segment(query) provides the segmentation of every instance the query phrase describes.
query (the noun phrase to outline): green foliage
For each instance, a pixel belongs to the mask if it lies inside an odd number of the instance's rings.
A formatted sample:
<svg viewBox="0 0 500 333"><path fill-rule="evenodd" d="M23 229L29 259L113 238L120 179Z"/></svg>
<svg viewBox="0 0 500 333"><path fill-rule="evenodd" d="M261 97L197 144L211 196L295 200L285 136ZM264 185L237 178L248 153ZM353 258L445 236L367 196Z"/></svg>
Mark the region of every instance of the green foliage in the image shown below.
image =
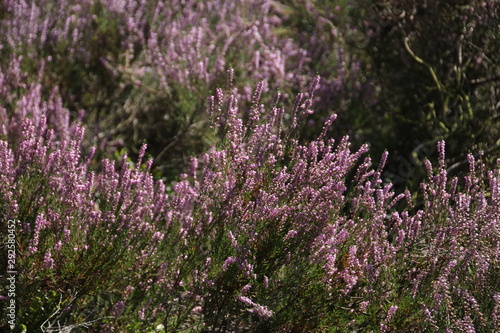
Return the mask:
<svg viewBox="0 0 500 333"><path fill-rule="evenodd" d="M369 77L380 89L379 102L371 108L370 113L381 113L386 115L373 125L374 132L369 133L368 141L372 142L372 150L376 152L387 149L394 155L393 160L389 162L388 173L393 181L415 188L424 176L422 161L425 157L433 156L435 143L444 138L447 142L449 163L454 171L465 164L466 154L472 150L484 150L488 162L493 163L498 158L500 129L497 112L498 107L494 101L498 99L498 66L493 65L500 50L497 38L499 30L498 2L492 1L437 1L430 3L415 1L368 1L360 0L353 3L350 15L358 31L358 38L348 40L352 50L360 54L363 61L363 69ZM402 162L398 162L399 157L409 162L410 173L402 172Z"/></svg>
<svg viewBox="0 0 500 333"><path fill-rule="evenodd" d="M499 155L499 143L500 130L497 111L499 73L495 61L499 52L497 38L499 31L498 3L494 1L436 1L432 3L413 1L353 1L318 0L305 3L297 1L281 1L287 14L286 27L280 32L295 39L307 51L311 61L308 66L322 77L326 92L318 94L320 98L316 106L317 112L308 126L304 128L302 135L306 137L319 131L323 120L332 111L339 114L342 120L331 133L335 138L349 133L355 144L370 143L373 156L380 156L387 149L390 153L385 175L400 191L406 187L417 191L420 182L426 177L422 162L426 158L435 157L435 142L445 139L448 145L450 172L463 172L467 152L483 150L488 163L494 164Z"/></svg>

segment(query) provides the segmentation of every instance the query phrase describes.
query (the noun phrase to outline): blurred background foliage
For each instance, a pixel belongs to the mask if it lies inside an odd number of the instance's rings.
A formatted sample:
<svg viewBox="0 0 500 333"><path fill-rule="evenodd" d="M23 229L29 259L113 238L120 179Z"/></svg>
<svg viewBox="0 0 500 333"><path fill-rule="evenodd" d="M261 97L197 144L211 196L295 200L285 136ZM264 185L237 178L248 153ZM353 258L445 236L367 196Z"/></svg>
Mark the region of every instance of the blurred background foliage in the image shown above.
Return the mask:
<svg viewBox="0 0 500 333"><path fill-rule="evenodd" d="M329 136L339 138L347 133L356 146L368 141L375 162L386 149L390 154L385 176L401 190L407 187L415 190L425 173L422 162L425 157L435 158L435 142L446 139L450 171L459 172L465 164L467 152L482 151L486 162L492 162L500 156L499 94L500 6L496 0L478 1L321 0L309 1L285 0L265 1L174 1L165 3L128 1L121 5L112 1L79 1L18 3L4 0L0 7L1 28L6 32L0 36L0 64L7 69L13 61L20 61L20 74L26 81L41 84L45 95L51 95L56 87L64 106L73 112L73 117L82 116L87 126L87 147L98 145L100 154L111 156L126 149L134 159L143 141L149 144L148 152L155 160L154 175L167 181L174 180L187 164L190 157L208 149L216 140L208 129L205 111L207 98L219 87L228 89L226 70L234 68L233 89L239 88L240 104L249 106L253 89L261 79L266 81L265 98L272 99L274 90L282 91L284 107L294 102L287 97L308 89L308 84L317 73L323 78L315 103L315 111L301 131L301 140L309 140L318 134L325 119L334 112L340 116ZM2 104L13 111L17 97L11 95L2 97ZM21 93L26 87L19 85L16 89Z"/></svg>
<svg viewBox="0 0 500 333"><path fill-rule="evenodd" d="M493 163L500 155L500 121L499 117L500 69L498 65L500 26L499 2L493 1L356 1L295 1L289 6L293 12L289 22L299 33L298 38L304 41L316 70L327 80L332 77L339 77L342 72L331 67L337 65L339 49L347 55L341 60L351 62L347 75L353 81L345 80L348 85L325 98L326 104L318 103L316 116L329 112L328 107L333 106L333 111L340 113L337 130L340 135L349 134L355 142L368 142L371 146L371 155L377 160L385 149L390 152L385 176L400 188L417 188L425 173L422 163L424 158L436 158L435 143L443 138L447 143L447 156L451 171L456 174L466 165L466 153L474 151L484 151L484 160Z"/></svg>

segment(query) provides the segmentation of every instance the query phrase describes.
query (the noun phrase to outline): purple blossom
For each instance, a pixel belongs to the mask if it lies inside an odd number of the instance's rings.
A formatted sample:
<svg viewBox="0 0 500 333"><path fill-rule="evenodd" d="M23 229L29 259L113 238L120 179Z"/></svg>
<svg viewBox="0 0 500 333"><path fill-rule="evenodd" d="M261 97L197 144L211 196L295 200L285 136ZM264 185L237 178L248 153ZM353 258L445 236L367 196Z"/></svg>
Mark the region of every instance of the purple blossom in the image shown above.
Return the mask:
<svg viewBox="0 0 500 333"><path fill-rule="evenodd" d="M450 179L446 170L444 141L438 143L439 160L436 168L427 160L428 180L421 186L422 208L413 204L412 193L396 194L392 184L385 184L381 174L388 157L384 152L379 166L373 170L366 145L353 149L347 136L337 142L326 136L336 116L328 118L318 139L303 143L295 137L312 112L315 90L324 86L316 76L308 93L298 95L292 110L261 104L268 85L259 83L253 94L253 106L241 112L237 92L217 90L209 100L209 113L215 133L223 137L216 146L198 158L192 158L186 173L181 175L167 196L165 183L153 180L151 161L143 162L147 146L141 147L137 161L133 164L125 153L118 161L104 159L95 166L92 149L89 156L83 153L84 127L77 121L72 123L55 89L45 102L40 84L24 85L26 92L14 103L15 111L0 110L0 116L5 125L0 128L0 211L20 220L19 242L22 256L23 287L44 287L47 279L80 290L93 290L96 294L114 292L112 309L101 308L119 318L131 306L131 316L150 322L162 320L177 328L192 320L206 323L206 330L221 328L214 314L221 313L230 329L238 330L240 321L250 325L256 317L270 322L286 308L296 317L304 312L320 317L333 311L344 312L354 327L358 308L362 312L379 304L392 304L388 311L373 319L380 330L391 330L399 313L413 312L434 330L446 329L442 317L446 317L453 329L471 331L498 326L498 296L495 292L498 265L500 182L499 168L485 171L481 161L469 156L470 171L464 180ZM186 9L178 14L186 21L166 24L163 19L173 16L172 7L159 2L153 11L153 30L141 55L130 46L134 40L144 38L145 3L106 3L115 13L135 13L126 22L127 47L130 59L148 60L153 68L160 67L159 76L165 90L173 79L189 86L196 76L210 82L212 73L224 71L224 57L212 64L205 54L221 50L200 50L213 33L207 20L188 29L189 24L201 16ZM285 55L275 43L268 54L263 46L249 66L273 72L278 77L287 77ZM33 27L19 27L29 40L54 38L50 23L36 25L43 11L34 5L18 5L21 14L34 20ZM231 2L198 3L207 12L225 18L242 9ZM10 89L22 87L22 73L6 73L0 76L0 95L9 102ZM256 21L241 31L244 36L251 35L258 44L274 37ZM79 17L66 20L62 33L72 40L80 40ZM307 307L298 311L293 303L296 296L318 288L322 292L304 297ZM152 68L141 69L133 74L145 79ZM219 33L240 38L231 26ZM404 196L409 207L396 211ZM260 8L265 14L271 10L265 0ZM84 6L73 5L70 11L85 11ZM409 306L400 299L414 299ZM68 303L72 296L61 292ZM51 275L56 267L60 275Z"/></svg>

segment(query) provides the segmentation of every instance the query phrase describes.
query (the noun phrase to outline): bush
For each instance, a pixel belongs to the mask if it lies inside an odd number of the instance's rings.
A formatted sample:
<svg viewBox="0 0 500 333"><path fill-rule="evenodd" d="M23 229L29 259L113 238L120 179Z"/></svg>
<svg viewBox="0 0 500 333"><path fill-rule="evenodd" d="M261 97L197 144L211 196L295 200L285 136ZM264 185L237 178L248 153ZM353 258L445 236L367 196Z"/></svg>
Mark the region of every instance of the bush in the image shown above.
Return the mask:
<svg viewBox="0 0 500 333"><path fill-rule="evenodd" d="M318 138L304 145L297 142L298 129L311 113L313 94L320 80L316 77L309 92L298 96L291 112L280 107L279 97L269 109L259 103L263 85L256 89L251 110L239 113L235 97L220 90L210 100L210 116L220 144L198 159L192 159L189 168L167 197L162 181L155 183L150 173L151 161L143 164L144 146L135 165L124 155L119 166L106 159L95 171L92 155L84 156L79 149L84 131L79 124L66 127L68 135L59 139L43 108L36 108L23 120L17 134L2 132L0 206L1 215L17 220L19 313L18 322L30 330L87 327L124 331L151 330L161 324L168 331L188 329L192 331L254 331L291 332L365 330L386 331L458 330L494 330L498 325L498 270L500 167L489 171L469 156L470 173L463 181L447 179L443 142L438 143L439 165L436 169L427 161L428 181L422 184L423 209L412 209L413 193L397 194L380 179L384 163L372 170L366 146L352 152L346 137L337 144L326 136L335 117L330 117ZM409 203L406 209L394 209L403 198Z"/></svg>
<svg viewBox="0 0 500 333"><path fill-rule="evenodd" d="M11 246L16 243L16 331L228 332L347 332L500 331L499 256L500 166L495 106L497 71L491 60L496 55L497 5L490 1L417 3L392 1L358 2L349 7L345 1L321 0L306 3L267 1L98 1L18 2L6 0L0 3L0 78L0 211L2 279L12 261ZM13 301L6 284L2 284L0 298L2 308ZM305 79L315 72L325 76L323 82L316 76L307 91ZM396 152L397 164L384 149ZM0 329L11 324L2 316ZM338 125L332 107L343 120ZM273 99L268 91L281 90ZM399 157L410 156L413 164Z"/></svg>
<svg viewBox="0 0 500 333"><path fill-rule="evenodd" d="M36 1L30 3L4 2L5 13L0 24L6 31L3 42L2 56L5 66L12 58L21 59L21 69L30 76L29 83L41 83L46 97L53 88L58 88L65 105L75 114L81 109L85 110L89 141L110 155L124 147L135 157L144 141L148 141L150 153L154 156L157 171L168 179L175 178L188 163L189 157L205 151L210 145L204 113L206 97L218 87L226 86L226 70L233 67L244 101L251 98L252 88L256 81L264 80L272 89L281 88L285 95L295 93L305 85L307 71L303 64L308 61L304 51L289 38L283 38L274 31L282 25L282 14L271 1L264 0L256 2L215 0L207 2L187 1L124 2L100 1L83 2L69 0L48 4Z"/></svg>

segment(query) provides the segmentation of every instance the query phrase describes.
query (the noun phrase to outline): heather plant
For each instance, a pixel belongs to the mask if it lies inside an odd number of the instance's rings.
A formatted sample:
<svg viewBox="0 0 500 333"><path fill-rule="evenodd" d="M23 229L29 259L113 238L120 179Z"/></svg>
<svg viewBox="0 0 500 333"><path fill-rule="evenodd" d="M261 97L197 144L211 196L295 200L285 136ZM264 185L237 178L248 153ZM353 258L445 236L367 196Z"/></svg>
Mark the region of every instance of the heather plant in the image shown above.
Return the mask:
<svg viewBox="0 0 500 333"><path fill-rule="evenodd" d="M0 119L0 208L3 247L7 220L16 219L18 326L25 325L28 331L81 330L150 331L163 326L164 331L254 331L273 332L350 331L494 331L500 329L499 258L499 166L490 163L495 156L494 128L495 67L491 65L495 48L491 35L496 17L494 1L462 7L442 4L448 29L437 39L445 45L458 45L464 62L453 68L453 56L438 57L425 47L425 25L414 21L426 5L394 15L395 1L360 7L359 18L377 14L361 31L390 45L402 30L407 36L383 64L378 89L385 88L386 65L402 57L405 68L422 67L407 84L417 95L436 84L420 101L435 101L431 120L442 119L439 132L430 130L433 142L444 137L450 140L451 158L446 158L444 141L437 144L436 167L425 161L426 176L419 189L401 193L382 176L389 157L387 153L372 155L380 164L375 170L366 145L352 145L326 109L315 115L312 104L330 104L341 112L358 107L366 87L356 86L377 78L362 70L364 57L343 52L345 44L360 36L336 15L348 7L328 7L329 1L282 6L274 2L219 1L145 2L133 1L45 2L2 1L1 24ZM485 154L468 155L469 170L463 178L452 178L446 168L456 169L456 139L484 120L485 127L474 142L485 141ZM153 180L153 161L145 161L146 146L136 143L146 137L157 163L170 163L183 171L168 191L165 182ZM304 86L304 74L312 69L328 76L322 83L315 77L308 92L298 94L290 108L286 95ZM111 141L125 138L134 158L117 152L117 162L102 158ZM347 129L376 144L375 128L392 133L390 123L362 131ZM391 106L404 99L395 88L393 97L380 92L381 102ZM85 142L81 120L85 120L96 148ZM288 86L274 99L267 97L269 89L283 85ZM300 32L294 41L287 30L277 30L290 23ZM415 110L406 102L386 112ZM459 35L447 34L461 24L463 18L466 29ZM372 24L393 27L387 32L372 30ZM311 135L311 119L324 125ZM227 90L225 74L227 66L233 66ZM266 79L251 93L252 80ZM422 72L431 76L432 81L419 82ZM75 112L85 106L89 118ZM2 306L8 300L2 283ZM367 43L365 50L369 56L374 44ZM304 16L303 26L292 20ZM6 264L2 253L2 275ZM207 104L208 114L200 112Z"/></svg>
<svg viewBox="0 0 500 333"><path fill-rule="evenodd" d="M371 129L373 123L379 123L380 112L367 112L377 101L376 88L369 77L370 71L362 67L365 59L355 50L351 50L349 42L358 34L352 24L349 15L350 6L346 0L318 0L305 2L291 1L281 1L283 10L287 13L282 34L290 35L300 47L306 50L309 60L306 64L311 71L322 77L322 85L316 95L315 114L308 120L308 125L304 130L302 135L312 140L317 132L321 130L322 125L332 112L337 113L344 121L334 124L335 136L338 140L345 135L350 135L356 144L360 145L368 140L366 131Z"/></svg>
<svg viewBox="0 0 500 333"><path fill-rule="evenodd" d="M284 110L276 105L267 113L258 102L261 91L258 87L246 123L239 117L234 96L229 96L226 105L222 89L210 100L210 113L216 128L227 141L223 140L220 148L203 155L201 173L195 173L197 161L193 159L190 174L176 188L178 198L173 200L192 213L191 219L184 214L177 216L183 224L196 230L190 241L199 237L206 239L198 250L204 261L204 281L196 287L199 306L192 306L195 318L203 319L205 331L229 330L300 331L356 329L385 331L398 330L453 329L463 331L471 327L486 330L496 326L494 315L498 261L498 200L496 192L499 170L489 172L489 184L472 168L465 184L476 183L476 192L466 185L458 191L456 179L447 189L443 142L439 144L440 160L437 176L429 166L429 182L422 186L427 205L423 210L411 211L412 196L409 192L396 196L390 185L381 181L382 163L377 170L371 170L369 158L359 161L366 148L351 153L346 138L335 148L333 141L325 138L333 117L326 125L319 139L302 147L292 135L310 112L312 91L305 97L300 95L287 125ZM408 211L397 212L392 209L403 197L411 204ZM443 274L444 264L461 262L461 269ZM455 206L465 198L482 209ZM447 290L455 290L443 307L441 301ZM484 221L473 232L469 226L477 221ZM471 281L485 281L481 288ZM347 181L349 173L353 173L351 182ZM463 253L466 245L471 252Z"/></svg>
<svg viewBox="0 0 500 333"><path fill-rule="evenodd" d="M241 88L242 102L250 100L254 82L261 80L266 82L265 91L270 87L280 87L286 95L305 87L304 63L308 61L305 51L300 48L289 38L282 38L274 32L282 23L281 14L271 1L213 1L205 2L193 0L185 2L173 1L136 4L132 1L125 6L113 9L128 16L122 33L127 48L123 58L106 60L106 65L113 71L126 75L140 94L134 94L127 100L123 109L118 111L114 120L122 125L115 133L124 136L131 146L129 131L133 133L134 140L146 138L150 146L150 151L155 157L155 162L185 164L188 160L185 147L189 138L192 143L190 150L200 153L200 147L206 147L210 137L204 113L206 97L218 87L226 86L226 72L228 68L234 68L233 74ZM180 160L173 160L172 155L179 156ZM142 107L150 104L152 108ZM122 119L128 120L122 124Z"/></svg>
<svg viewBox="0 0 500 333"><path fill-rule="evenodd" d="M334 117L329 119L318 139L303 146L295 139L301 125L310 114L316 80L308 94L299 95L289 115L277 102L268 112L259 102L261 87L257 88L246 122L239 116L235 96L229 96L225 105L222 89L210 99L210 115L223 139L219 148L203 155L201 173L195 173L197 161L193 160L190 175L182 183L184 204L188 203L194 219L181 218L198 229L197 235L210 235L200 250L209 258L210 265L205 268L205 282L199 286L200 306L192 308L203 318L205 331L314 331L373 330L378 331L467 330L473 328L486 331L495 328L498 270L498 170L476 170L473 156L469 157L470 173L460 185L457 178L448 183L443 142L438 143L439 165L435 172L427 161L429 178L422 186L422 195L426 204L423 209L413 209L414 199L410 191L396 196L391 184L384 184L381 177L387 154L383 154L380 166L373 171L370 158L360 159L367 147L351 152L347 137L335 145L327 136ZM406 208L396 212L394 206L404 198L408 203Z"/></svg>
<svg viewBox="0 0 500 333"><path fill-rule="evenodd" d="M302 137L311 140L334 109L345 120L334 125L337 140L347 133L357 146L369 141L375 158L387 148L391 153L385 175L392 179L400 192L408 182L414 191L426 174L422 162L425 157L436 157L435 142L447 139L451 171L464 168L468 149L484 150L490 164L497 156L496 85L498 75L495 64L498 13L496 1L473 1L463 5L457 1L421 4L390 1L349 3L335 0L320 0L307 2L249 1L72 1L5 1L1 3L1 61L6 68L14 59L21 60L21 71L32 78L27 83L42 83L42 96L48 98L56 86L65 106L75 115L81 108L87 111L86 123L89 140L109 155L124 146L135 159L144 139L148 142L157 170L171 180L188 163L189 157L206 150L212 143L203 113L205 97L225 85L225 69L232 67L243 97L240 103L250 99L252 86L259 79L269 83L263 90L280 88L286 100L304 86L307 75L318 73L325 79L316 96L316 112L302 130ZM463 141L470 142L470 147L464 147ZM39 68L43 63L44 70L41 76Z"/></svg>
<svg viewBox="0 0 500 333"><path fill-rule="evenodd" d="M40 1L1 1L2 14L0 24L3 33L0 39L0 61L5 73L15 78L11 83L8 79L3 84L9 97L2 102L10 116L14 111L17 101L24 96L26 86L41 85L40 95L45 99L50 99L56 90L61 104L69 110L73 118L80 117L88 125L84 145L86 150L96 143L102 125L100 120L108 111L111 103L118 103L123 100L123 94L119 93L120 81L110 79L109 74L101 62L101 58L104 54L110 57L120 53L120 37L118 29L119 18L110 12L98 1L55 1L50 2ZM108 143L109 151L117 144ZM82 108L87 113L81 113ZM100 154L99 159L105 154Z"/></svg>
<svg viewBox="0 0 500 333"><path fill-rule="evenodd" d="M297 96L293 109L282 108L278 94L270 108L260 103L264 84L258 85L249 111L238 111L237 95L219 88L209 100L209 117L219 140L212 150L191 161L168 197L163 181L155 182L150 173L152 161L142 162L146 147L142 147L136 164L124 155L119 165L106 159L96 166L93 153L81 154L83 128L77 123L57 127L46 120L65 109L44 106L36 93L28 92L24 117L16 128L16 119L3 113L2 117L10 122L2 128L0 207L1 215L17 220L19 305L18 322L33 330L96 328L106 331L146 331L163 324L165 331L259 331L292 332L365 330L382 331L469 330L488 331L498 327L499 168L489 170L469 156L470 173L463 181L447 179L443 141L438 145L439 165L436 169L427 161L428 179L422 186L423 209L412 208L415 192L396 195L391 184L385 184L381 177L387 153L375 170L364 146L352 151L347 136L337 143L329 137L334 116L328 119L317 139L302 145L297 139L301 127L310 115L319 78L315 78L309 91ZM407 208L395 210L397 203L409 202Z"/></svg>
<svg viewBox="0 0 500 333"><path fill-rule="evenodd" d="M0 75L0 97L4 107L0 108L1 171L0 210L3 248L8 220L15 220L18 279L16 281L17 329L23 325L30 331L68 330L86 327L103 327L121 312L119 300L125 300L132 289L124 289L131 285L141 291L143 277L158 271L158 262L168 262L166 258L154 260L158 242L164 235L158 219L165 218L165 186L161 183L155 183L150 172L152 161L141 163L145 150L144 146L135 168L130 166L131 160L124 154L119 165L106 159L97 163L93 149L88 153L82 153L83 127L78 119L72 121L69 110L64 108L57 91L53 91L48 100L43 99L41 84L29 85L22 82L25 77L19 69L19 62L13 62L13 66ZM145 300L138 294L127 304L140 304ZM2 277L6 269L4 252L1 261ZM5 304L5 289L2 283L2 308ZM154 322L150 322L146 327L151 328ZM20 97L18 91L25 91ZM161 251L168 256L169 251Z"/></svg>
<svg viewBox="0 0 500 333"><path fill-rule="evenodd" d="M115 56L121 51L118 27L119 18L97 1L54 1L50 2L40 1L10 1L6 0L1 2L3 15L0 22L3 33L1 39L1 59L4 66L11 62L12 57L21 60L21 71L32 77L29 83L36 82L42 83L48 93L58 86L66 106L77 110L83 107L89 109L98 108L103 101L102 94L111 95L115 87L100 62L102 55ZM43 62L44 72L40 73L39 68Z"/></svg>
<svg viewBox="0 0 500 333"><path fill-rule="evenodd" d="M41 77L31 77L31 82L42 83L44 95L49 95L51 90L57 87L65 105L74 113L85 108L88 139L100 148L97 153L107 149L108 156L118 149L126 147L136 157L142 142L147 141L157 169L170 178L186 165L189 156L203 151L210 143L203 111L205 99L216 87L225 85L226 69L232 66L243 95L250 99L254 82L264 80L274 89L279 86L286 95L304 87L307 70L304 65L308 60L305 53L292 39L279 36L275 30L281 26L283 13L270 1L182 1L123 1L94 1L18 2L4 0L2 4L3 12L0 23L5 34L2 38L2 58L5 66L11 58L22 59L21 69L32 76L43 61L45 69Z"/></svg>
<svg viewBox="0 0 500 333"><path fill-rule="evenodd" d="M420 214L420 224L413 229L413 235L405 243L403 257L411 262L406 275L411 285L411 295L416 299L420 299L419 306L423 311L428 329L444 331L495 331L498 327L498 320L496 316L499 270L499 211L498 181L499 177L498 160L496 169L486 171L483 163L478 163L472 155L468 155L469 173L461 182L457 177L449 180L446 171L444 142L438 142L439 165L434 172L430 163L425 162L428 172L428 181L421 185L425 204Z"/></svg>
<svg viewBox="0 0 500 333"><path fill-rule="evenodd" d="M8 218L16 220L17 252L16 268L18 272L16 301L18 305L17 324L26 326L28 331L58 329L62 326L77 327L100 323L112 315L111 307L116 294L122 294L127 282L134 279L133 275L124 276L126 272L133 272L139 266L143 274L147 274L146 266L155 264L139 257L153 254L156 249L156 242L163 237L154 222L155 216L160 216L162 200L165 196L163 186L154 184L152 177L146 172L150 165L141 171L141 160L135 170L130 169L125 155L120 170L116 170L113 162L106 160L102 162L102 170L98 175L88 169L92 162L92 154L82 160L80 148L84 130L79 124L56 124L62 127L52 126L47 119L58 113L57 105L38 105L36 88L22 99L16 110L17 114L25 112L20 122L14 117L2 116L10 121L3 128L1 146L2 180L0 206L3 231ZM61 135L61 130L68 132Z"/></svg>

